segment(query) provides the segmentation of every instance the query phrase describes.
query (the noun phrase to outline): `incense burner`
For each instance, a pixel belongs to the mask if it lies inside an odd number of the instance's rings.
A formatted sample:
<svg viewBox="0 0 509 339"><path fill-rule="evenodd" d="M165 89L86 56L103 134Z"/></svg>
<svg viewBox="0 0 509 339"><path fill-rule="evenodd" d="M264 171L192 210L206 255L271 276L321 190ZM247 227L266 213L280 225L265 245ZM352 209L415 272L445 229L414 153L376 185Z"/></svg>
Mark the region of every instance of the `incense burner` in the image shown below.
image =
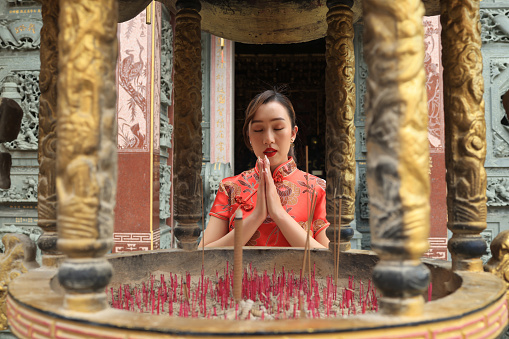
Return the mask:
<svg viewBox="0 0 509 339"><path fill-rule="evenodd" d="M451 272L450 264L442 261L426 260L426 265L431 271L433 290L433 300L425 304L423 315L416 317L396 317L380 313L352 316L341 319L313 319L253 321L229 320L185 319L166 314L154 315L111 309L93 313L69 312L61 307L63 300L63 291L55 281L56 270L45 269L31 272L19 278L11 288L10 296L7 302L9 320L12 330L21 337L39 337L114 338L160 338L179 337L196 338L213 336L272 337L286 336L295 337L373 338L386 337L394 338L451 337L465 334L470 337L495 337L503 331L507 322L506 291L504 284L490 273ZM155 274L166 272L183 273L187 271L196 277L200 275L202 255L199 251L188 253L176 250L124 255L111 255L108 259L114 268L115 274L110 286L141 281L148 277L149 272ZM287 272L300 269L303 251L296 249L277 249L251 248L244 251L245 264L251 263L259 270L280 271L283 263ZM346 279L349 275L368 280L378 259L375 253L367 251L349 251L341 254L340 279ZM233 250L214 249L205 251L205 275L215 276L215 271L224 269L227 261L233 262ZM331 253L325 250L313 250L310 255L318 275L324 276L332 274L333 260ZM199 263L193 266L188 262Z"/></svg>

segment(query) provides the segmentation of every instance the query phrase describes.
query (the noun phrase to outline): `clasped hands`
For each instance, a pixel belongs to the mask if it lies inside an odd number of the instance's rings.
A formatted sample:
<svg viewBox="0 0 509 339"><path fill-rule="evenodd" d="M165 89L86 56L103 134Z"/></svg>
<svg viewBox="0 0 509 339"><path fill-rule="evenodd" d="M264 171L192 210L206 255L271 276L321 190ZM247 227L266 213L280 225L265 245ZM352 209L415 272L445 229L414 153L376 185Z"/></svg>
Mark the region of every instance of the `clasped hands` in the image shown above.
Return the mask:
<svg viewBox="0 0 509 339"><path fill-rule="evenodd" d="M286 212L282 204L274 182L270 168L270 163L266 155L264 158L258 157L256 165L259 171L259 183L258 187L256 205L253 211L255 215L263 220L265 220L268 214L276 223L283 217Z"/></svg>

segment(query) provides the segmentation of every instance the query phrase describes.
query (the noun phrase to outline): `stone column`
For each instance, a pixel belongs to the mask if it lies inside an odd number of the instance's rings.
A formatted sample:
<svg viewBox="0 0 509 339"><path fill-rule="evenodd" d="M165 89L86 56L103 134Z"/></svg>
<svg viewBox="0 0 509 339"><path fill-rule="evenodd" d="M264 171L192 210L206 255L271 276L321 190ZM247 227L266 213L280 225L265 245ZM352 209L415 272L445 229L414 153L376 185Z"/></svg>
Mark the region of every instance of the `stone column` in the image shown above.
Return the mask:
<svg viewBox="0 0 509 339"><path fill-rule="evenodd" d="M176 4L178 12L176 16L174 64L175 64L174 85L175 96L174 109L174 204L175 235L179 242L179 247L188 250L197 248L197 239L200 234L200 228L197 223L201 220L202 208L202 180L200 175L202 163L202 139L201 122L202 118L201 107L202 103L201 90L201 17L199 13L202 4L197 0L178 0Z"/></svg>
<svg viewBox="0 0 509 339"><path fill-rule="evenodd" d="M57 121L57 88L58 66L58 40L59 30L58 26L59 0L44 0L42 4L42 12L43 26L41 30L41 43L40 52L41 66L39 87L41 91L39 113L39 145L38 154L39 168L38 201L37 207L38 211L38 225L45 232L38 238L38 245L42 252L42 266L55 266L63 256L57 249L57 207L56 184L56 151L57 137L56 133Z"/></svg>
<svg viewBox="0 0 509 339"><path fill-rule="evenodd" d="M117 22L118 10L116 0L61 0L59 22L60 31L58 43L59 54L57 143L56 184L58 195L58 248L68 256L58 270L59 281L65 289L64 308L74 311L95 312L108 307L104 289L112 275L112 267L103 256L112 248L113 212L115 202L117 171L117 151L115 115L116 92L115 87L115 65L117 57Z"/></svg>
<svg viewBox="0 0 509 339"><path fill-rule="evenodd" d="M487 210L486 201L486 191L487 179L484 164L486 153L486 127L484 115L484 102L483 98L484 84L482 73L481 26L479 15L480 0L441 0L441 19L442 29L444 96L446 177L447 188L448 228L454 233L447 246L452 255L453 270L483 271L481 256L486 251L486 243L480 234L486 227Z"/></svg>
<svg viewBox="0 0 509 339"><path fill-rule="evenodd" d="M429 271L421 262L420 257L427 251L430 215L429 199L430 193L427 123L428 121L424 63L424 32L422 22L424 8L421 0L400 0L396 1L364 0L363 5L365 27L364 36L364 51L369 71L367 82L366 111L367 153L367 180L370 199L372 247L378 254L381 260L374 269L373 280L383 296L380 303L382 312L391 315L416 316L421 314L424 303L423 292L428 287Z"/></svg>
<svg viewBox="0 0 509 339"><path fill-rule="evenodd" d="M326 39L326 122L326 144L327 214L329 222L334 223L334 210L339 211L337 198L341 195L342 199L340 227L341 239L339 249L343 251L351 249L350 239L353 237L354 231L349 224L354 220L355 208L355 174L356 170L355 153L355 131L354 118L356 101L354 77L355 73L355 61L353 39L354 38L352 0L330 0L326 2L329 9L327 16L328 29ZM326 230L330 241L329 246L332 250L337 242L333 235L338 231L338 225L334 225Z"/></svg>

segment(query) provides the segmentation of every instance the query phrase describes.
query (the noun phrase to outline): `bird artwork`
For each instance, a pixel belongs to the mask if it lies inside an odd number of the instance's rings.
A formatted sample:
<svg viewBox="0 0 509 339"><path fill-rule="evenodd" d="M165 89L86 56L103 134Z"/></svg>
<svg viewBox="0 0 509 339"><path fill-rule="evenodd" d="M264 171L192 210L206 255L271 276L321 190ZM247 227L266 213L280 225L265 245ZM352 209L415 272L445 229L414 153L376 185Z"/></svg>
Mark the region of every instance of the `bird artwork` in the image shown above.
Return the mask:
<svg viewBox="0 0 509 339"><path fill-rule="evenodd" d="M139 47L138 60L137 62L134 62L134 53L133 55L134 50L130 49L126 49L125 52L128 56L124 58L121 62L120 75L121 80L128 84L132 81L136 79L136 83L141 74L144 64L142 57L142 55L144 48L137 39L137 43Z"/></svg>

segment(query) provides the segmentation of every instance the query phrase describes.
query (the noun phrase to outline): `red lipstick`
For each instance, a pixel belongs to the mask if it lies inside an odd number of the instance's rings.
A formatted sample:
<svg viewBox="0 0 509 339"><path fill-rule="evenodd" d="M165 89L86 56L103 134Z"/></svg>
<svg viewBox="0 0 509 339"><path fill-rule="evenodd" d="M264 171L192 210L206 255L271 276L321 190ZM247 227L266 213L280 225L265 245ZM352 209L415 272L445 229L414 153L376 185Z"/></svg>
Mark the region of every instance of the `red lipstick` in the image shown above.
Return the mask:
<svg viewBox="0 0 509 339"><path fill-rule="evenodd" d="M275 149L271 148L267 148L263 153L268 157L270 158L271 157L275 156L277 152Z"/></svg>

